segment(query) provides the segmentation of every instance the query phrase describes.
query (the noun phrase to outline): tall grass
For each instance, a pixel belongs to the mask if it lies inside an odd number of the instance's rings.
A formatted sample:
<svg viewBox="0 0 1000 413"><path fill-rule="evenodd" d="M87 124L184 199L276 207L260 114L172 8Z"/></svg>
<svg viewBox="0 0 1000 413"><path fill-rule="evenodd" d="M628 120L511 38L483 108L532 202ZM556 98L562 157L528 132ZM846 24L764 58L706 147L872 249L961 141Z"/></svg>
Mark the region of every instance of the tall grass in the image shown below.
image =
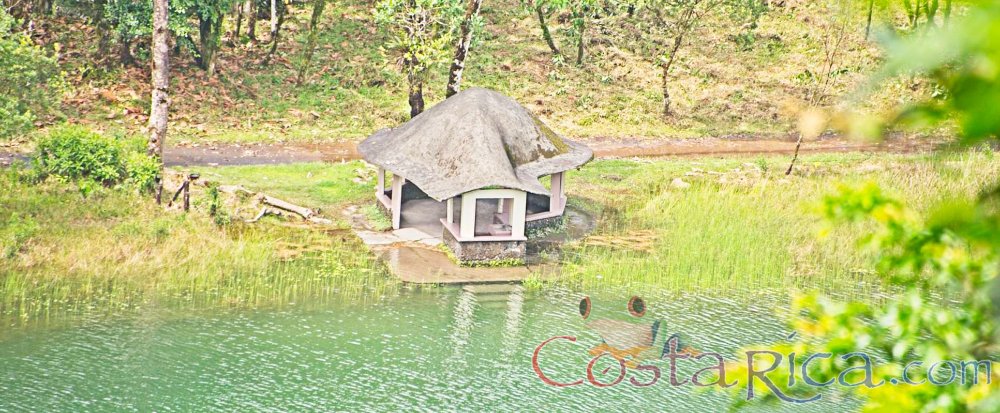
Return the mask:
<svg viewBox="0 0 1000 413"><path fill-rule="evenodd" d="M561 282L583 289L625 288L635 293L650 291L683 293L692 290L746 291L784 289L821 289L836 293L877 295L883 292L873 265L875 251L858 252L855 244L870 229L864 225L834 227L825 238L816 236L824 226L809 208L838 185L872 181L924 212L940 201L953 196L974 196L981 188L1000 179L1000 159L987 150L943 155L887 155L839 154L806 156L791 178L782 174L785 157L663 160L598 160L569 176L567 189L572 203L594 214L599 223L591 238L565 245ZM164 212L146 196L102 187L83 198L75 184L51 181L34 186L21 181L15 170L0 175L0 312L31 319L62 311L109 311L146 306L167 301L209 306L258 306L320 298L375 297L394 290L398 283L376 259L344 226L322 230L266 219L254 224L218 225L201 213ZM254 167L197 168L208 180L239 183L313 207L323 207L333 219L341 206L368 198L370 181L358 163ZM204 193L195 193L194 205L207 205ZM679 177L691 186L682 189L671 182Z"/></svg>
<svg viewBox="0 0 1000 413"><path fill-rule="evenodd" d="M0 258L0 312L26 318L62 311L118 309L137 307L164 300L232 305L255 305L294 300L298 297L359 294L393 285L384 268L348 230L336 229L321 231L314 228L290 226L279 220L263 220L252 225L236 221L220 227L204 214L162 211L149 197L122 190L102 188L84 198L72 183L50 182L32 185L21 181L15 171L0 175L0 235L6 254Z"/></svg>
<svg viewBox="0 0 1000 413"><path fill-rule="evenodd" d="M672 160L659 162L623 161L597 161L570 179L567 190L590 201L576 202L600 216L600 224L594 235L612 242L579 242L569 247L564 271L569 281L583 288L621 287L636 290L669 289L677 290L820 289L832 292L869 295L880 293L880 279L873 270L876 251L858 251L858 242L870 229L862 224L828 228L810 208L838 185L874 181L918 209L925 210L948 197L971 196L1000 178L1000 161L990 152L977 151L946 155L821 155L808 157L791 177L780 174L785 158ZM680 189L670 183L676 176L692 186ZM823 228L829 230L826 236L818 236Z"/></svg>

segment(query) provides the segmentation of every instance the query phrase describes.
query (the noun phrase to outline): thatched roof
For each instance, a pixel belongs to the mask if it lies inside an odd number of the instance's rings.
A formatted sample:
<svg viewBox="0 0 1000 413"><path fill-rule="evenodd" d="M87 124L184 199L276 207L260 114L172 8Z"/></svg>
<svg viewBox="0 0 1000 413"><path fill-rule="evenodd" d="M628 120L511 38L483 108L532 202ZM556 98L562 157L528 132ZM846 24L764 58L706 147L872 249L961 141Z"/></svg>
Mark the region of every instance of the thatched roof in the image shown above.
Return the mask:
<svg viewBox="0 0 1000 413"><path fill-rule="evenodd" d="M587 146L561 138L521 105L509 98L494 91L471 87L434 106L397 128L380 130L369 137L357 147L365 161L382 167L411 181L431 197L439 201L473 190L485 188L503 188L518 189L537 194L549 195L549 191L537 180L542 176L578 167L592 159L594 153Z"/></svg>

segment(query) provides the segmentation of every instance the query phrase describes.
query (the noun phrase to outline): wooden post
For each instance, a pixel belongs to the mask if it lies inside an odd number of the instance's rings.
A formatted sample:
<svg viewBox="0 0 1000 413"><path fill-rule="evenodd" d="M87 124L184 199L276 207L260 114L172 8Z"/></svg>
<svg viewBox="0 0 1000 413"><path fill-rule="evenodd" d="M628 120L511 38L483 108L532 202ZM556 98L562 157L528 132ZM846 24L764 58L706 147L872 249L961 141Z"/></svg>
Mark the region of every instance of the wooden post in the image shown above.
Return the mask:
<svg viewBox="0 0 1000 413"><path fill-rule="evenodd" d="M476 219L476 195L473 193L463 193L461 201L460 232L460 237L464 239L469 239L474 238Z"/></svg>
<svg viewBox="0 0 1000 413"><path fill-rule="evenodd" d="M190 206L190 188L191 182L196 181L200 176L201 174L193 173L188 175L187 179L184 185L184 211L188 211Z"/></svg>
<svg viewBox="0 0 1000 413"><path fill-rule="evenodd" d="M395 174L393 175L392 184L391 201L392 225L393 229L399 229L401 222L402 191L402 188L405 183L405 178L399 175Z"/></svg>
<svg viewBox="0 0 1000 413"><path fill-rule="evenodd" d="M162 177L158 175L155 179L155 183L156 187L155 191L155 197L157 205L160 205L162 201L162 194L163 188Z"/></svg>
<svg viewBox="0 0 1000 413"><path fill-rule="evenodd" d="M183 186L183 211L189 211L190 205L190 181L186 181Z"/></svg>

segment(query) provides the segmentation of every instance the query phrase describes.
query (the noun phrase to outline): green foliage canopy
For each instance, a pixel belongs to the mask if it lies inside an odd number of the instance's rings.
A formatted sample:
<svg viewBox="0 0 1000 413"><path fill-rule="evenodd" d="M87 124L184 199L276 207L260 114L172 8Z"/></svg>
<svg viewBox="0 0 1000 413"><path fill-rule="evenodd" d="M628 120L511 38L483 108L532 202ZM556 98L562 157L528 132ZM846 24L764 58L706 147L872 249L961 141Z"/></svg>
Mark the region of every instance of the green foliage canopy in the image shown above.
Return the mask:
<svg viewBox="0 0 1000 413"><path fill-rule="evenodd" d="M380 0L375 6L372 12L376 22L390 30L390 38L383 49L397 56L403 65L407 65L417 75L424 76L429 69L448 61L465 9L464 2L460 0Z"/></svg>
<svg viewBox="0 0 1000 413"><path fill-rule="evenodd" d="M946 201L924 217L881 191L876 185L871 184L858 187L847 187L823 199L819 209L829 222L873 221L876 229L865 241L865 245L881 253L880 269L890 283L902 289L897 298L881 306L858 302L842 303L815 294L798 298L794 309L801 317L791 325L805 337L804 341L780 346L779 352L800 354L870 352L883 359L872 371L876 383L900 378L906 364L920 361L925 369L912 373L914 382L929 378L926 368L944 360L967 362L994 359L1000 350L1000 314L995 303L1000 294L1000 186L985 188L977 198ZM904 123L923 127L956 121L963 144L995 141L1000 134L1000 42L1000 2L984 2L973 6L965 17L944 28L935 28L919 36L885 38L889 56L882 70L872 78L869 92L886 80L899 75L924 74L942 86L944 93L901 108L886 118L847 116L842 125L851 131L878 132L883 126ZM866 399L863 411L934 412L1000 412L1000 372L964 366L957 374L978 379L938 386L933 384L864 386L853 388ZM859 364L835 357L810 365L810 377L821 382ZM810 395L816 392L800 383L786 389L787 394ZM775 383L787 383L787 377L771 377ZM764 398L776 399L775 393Z"/></svg>
<svg viewBox="0 0 1000 413"><path fill-rule="evenodd" d="M23 133L30 129L37 116L49 113L58 105L64 82L55 57L50 56L32 42L29 37L16 31L16 21L4 10L0 8L0 139Z"/></svg>

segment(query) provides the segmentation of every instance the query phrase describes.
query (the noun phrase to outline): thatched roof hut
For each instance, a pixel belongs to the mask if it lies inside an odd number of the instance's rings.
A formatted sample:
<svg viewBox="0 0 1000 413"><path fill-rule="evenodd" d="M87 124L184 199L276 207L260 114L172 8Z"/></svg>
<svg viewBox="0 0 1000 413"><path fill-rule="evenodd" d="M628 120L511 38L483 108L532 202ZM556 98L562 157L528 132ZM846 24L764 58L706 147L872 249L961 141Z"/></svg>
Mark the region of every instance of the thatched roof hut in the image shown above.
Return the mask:
<svg viewBox="0 0 1000 413"><path fill-rule="evenodd" d="M396 128L380 130L361 143L357 149L365 160L379 167L376 195L380 206L391 215L393 228L399 229L402 223L402 211L406 209L410 217L419 216L420 220L412 225L441 224L443 239L461 261L475 261L522 258L525 250L525 229L561 222L566 202L563 172L580 166L593 159L593 152L586 146L560 137L520 104L496 92L480 88L471 88L454 95ZM386 171L392 173L391 189L386 188ZM538 179L550 176L548 188Z"/></svg>
<svg viewBox="0 0 1000 413"><path fill-rule="evenodd" d="M560 137L520 104L502 94L482 88L472 88L463 91L434 106L397 128L380 130L361 143L357 149L365 160L392 172L404 176L432 198L441 201L472 190L483 188L502 188L517 189L541 195L550 195L550 191L539 182L539 177L579 167L593 158L593 152L586 146Z"/></svg>

